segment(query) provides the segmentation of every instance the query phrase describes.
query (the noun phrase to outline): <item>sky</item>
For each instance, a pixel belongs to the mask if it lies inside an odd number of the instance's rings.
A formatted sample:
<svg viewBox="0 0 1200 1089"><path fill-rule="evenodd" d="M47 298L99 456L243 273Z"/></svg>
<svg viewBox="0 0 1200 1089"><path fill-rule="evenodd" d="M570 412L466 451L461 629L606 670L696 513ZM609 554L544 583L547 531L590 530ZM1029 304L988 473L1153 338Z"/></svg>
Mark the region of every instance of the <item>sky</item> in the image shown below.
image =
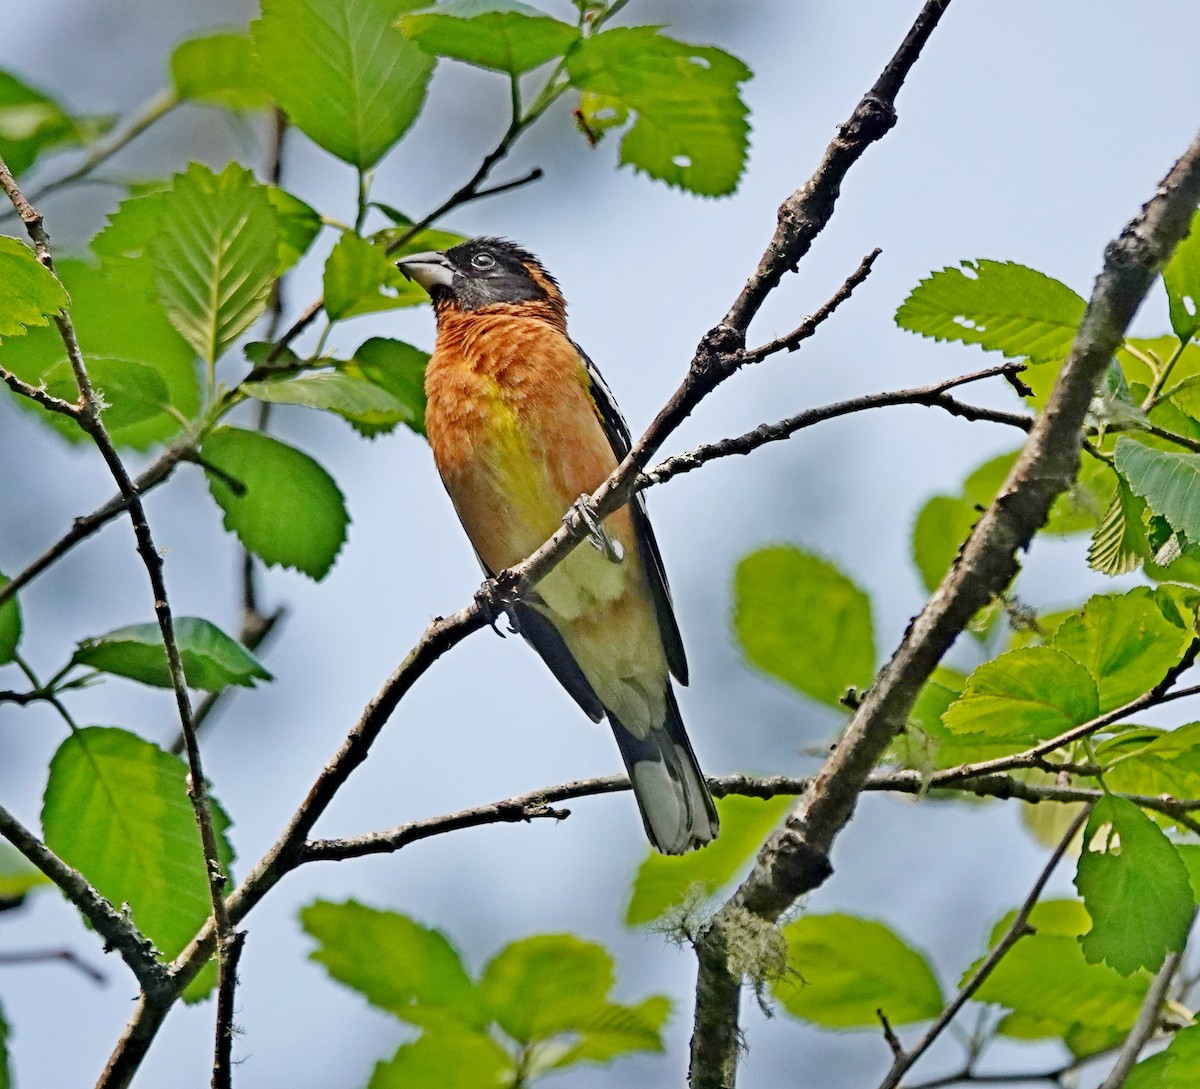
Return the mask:
<svg viewBox="0 0 1200 1089"><path fill-rule="evenodd" d="M828 298L871 248L883 249L871 278L801 352L774 357L726 382L669 440L667 454L847 396L931 382L997 361L971 349L930 343L896 329L891 315L922 276L964 259L1018 260L1088 293L1105 248L1193 137L1200 112L1193 65L1200 10L1190 0L1012 0L991 4L954 0L899 97L899 125L850 172L833 222L755 320L751 344L790 330ZM701 335L725 313L771 236L777 205L812 173L827 142L894 51L920 5L914 0L632 1L627 21L668 24L677 38L727 49L750 65L751 157L737 194L700 201L619 167L614 139L591 151L573 130L565 103L526 137L494 175L497 182L543 166L543 181L461 209L443 224L463 234L505 234L539 254L568 296L572 334L597 362L638 434L677 385ZM312 865L288 877L250 917L239 992L238 1086L359 1086L405 1036L400 1026L324 976L295 917L306 902L352 898L442 927L475 970L506 942L532 933L574 932L617 953L619 1000L666 992L676 1002L665 1053L562 1074L549 1087L680 1086L686 1069L694 959L659 935L621 928L631 877L647 850L631 798L619 795L574 802L570 820L465 831L369 860ZM841 719L753 670L738 651L730 623L734 565L764 544L792 543L831 558L870 594L881 662L924 601L908 550L913 517L930 495L955 492L969 470L1016 444L1005 430L910 407L833 421L751 455L712 464L648 495L692 668L680 705L706 772L808 773L836 733ZM233 821L240 875L266 850L360 711L432 618L467 604L480 575L422 442L407 431L364 443L339 421L299 409L277 413L278 435L316 456L344 489L353 524L339 563L320 585L278 570L262 578L264 601L289 613L263 658L277 681L229 700L203 741L206 772ZM365 832L620 768L611 737L584 717L522 642L480 632L442 659L414 689L316 831L324 838ZM803 907L880 917L930 956L950 988L979 951L990 924L1022 899L1044 860L1013 808L868 797L834 850L835 875ZM6 0L0 64L85 112L129 113L161 89L172 44L203 29L243 26L253 9L242 1ZM103 990L59 965L0 969L19 1087L92 1084L128 1014L136 989L67 904L46 893L3 919L2 950L66 945L109 973ZM503 129L507 99L500 77L444 62L421 120L380 167L374 197L420 216L466 179ZM29 416L0 401L0 570L18 570L113 489L96 455L49 440ZM51 672L77 639L150 618L150 597L127 524L114 523L23 593L29 658ZM147 504L177 615L204 615L228 630L238 628L237 552L196 473L186 467ZM890 1058L878 1033L820 1034L782 1014L769 1021L746 999L742 1089L806 1082L832 1089L876 1085ZM261 127L191 107L135 143L105 170L112 178L163 178L193 159L261 163ZM0 706L0 802L36 826L46 766L64 731L51 712ZM1066 607L1115 585L1085 570L1084 539L1035 543L1019 587L1036 608ZM136 1085L204 1086L213 1007L173 1010ZM171 697L114 680L72 702L81 722L124 726L165 744L174 736ZM297 135L286 151L284 185L331 216L353 217L353 172ZM92 184L45 201L47 226L60 252L78 251L121 194ZM374 334L432 347L433 315L424 308L357 319L335 330L331 347L347 351ZM320 293L320 259L311 259L287 286L290 315ZM1010 1044L992 1056L997 1069L1036 1068L1054 1052ZM1151 297L1134 327L1150 336L1167 330L1165 298ZM917 1072L930 1076L954 1067L960 1052L946 1040ZM1011 409L1015 397L1001 387L970 397ZM960 644L950 660L969 669L981 650ZM1052 896L1071 892L1067 866L1051 881ZM551 14L569 15L568 3L538 0Z"/></svg>

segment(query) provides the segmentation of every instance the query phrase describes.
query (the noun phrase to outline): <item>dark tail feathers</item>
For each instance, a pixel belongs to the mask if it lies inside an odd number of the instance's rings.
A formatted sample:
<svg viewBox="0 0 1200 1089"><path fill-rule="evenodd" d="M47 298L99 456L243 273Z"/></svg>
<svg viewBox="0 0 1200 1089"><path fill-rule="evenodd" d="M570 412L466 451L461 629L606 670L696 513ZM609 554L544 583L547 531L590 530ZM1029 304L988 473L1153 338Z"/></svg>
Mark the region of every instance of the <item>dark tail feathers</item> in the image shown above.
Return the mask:
<svg viewBox="0 0 1200 1089"><path fill-rule="evenodd" d="M647 736L639 739L609 711L608 717L629 774L649 841L656 850L666 854L677 855L709 843L719 834L719 823L715 807L683 725L673 691L668 687L666 720L661 727L648 732Z"/></svg>

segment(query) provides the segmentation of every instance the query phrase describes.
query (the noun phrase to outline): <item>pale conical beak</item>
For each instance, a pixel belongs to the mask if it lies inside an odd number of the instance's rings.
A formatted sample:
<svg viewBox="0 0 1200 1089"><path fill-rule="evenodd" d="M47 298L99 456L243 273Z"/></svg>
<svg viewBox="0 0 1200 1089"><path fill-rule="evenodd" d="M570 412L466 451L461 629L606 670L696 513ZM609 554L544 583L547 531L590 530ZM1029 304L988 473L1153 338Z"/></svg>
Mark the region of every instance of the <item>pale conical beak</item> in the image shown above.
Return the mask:
<svg viewBox="0 0 1200 1089"><path fill-rule="evenodd" d="M409 255L396 262L396 267L407 277L428 291L436 286L451 287L453 278L453 267L443 253L431 251Z"/></svg>

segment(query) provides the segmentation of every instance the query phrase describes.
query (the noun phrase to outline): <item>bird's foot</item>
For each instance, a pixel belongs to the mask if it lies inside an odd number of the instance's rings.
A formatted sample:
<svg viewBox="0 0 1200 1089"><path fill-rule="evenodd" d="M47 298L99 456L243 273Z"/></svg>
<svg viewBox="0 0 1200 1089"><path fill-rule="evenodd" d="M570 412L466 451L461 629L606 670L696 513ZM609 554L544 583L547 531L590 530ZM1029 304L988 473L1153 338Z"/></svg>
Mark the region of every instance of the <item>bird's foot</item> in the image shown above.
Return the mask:
<svg viewBox="0 0 1200 1089"><path fill-rule="evenodd" d="M520 634L520 624L516 611L516 600L505 586L501 585L500 580L496 578L490 578L475 593L475 601L492 630L501 637L505 637L505 632L497 625L502 615L507 621L507 626L510 634Z"/></svg>
<svg viewBox="0 0 1200 1089"><path fill-rule="evenodd" d="M612 563L621 563L624 557L623 549L619 541L615 540L596 516L590 507L591 499L585 494L577 498L572 505L571 510L565 517L564 521L570 518L572 513L576 513L588 528L588 540L596 550L600 552Z"/></svg>

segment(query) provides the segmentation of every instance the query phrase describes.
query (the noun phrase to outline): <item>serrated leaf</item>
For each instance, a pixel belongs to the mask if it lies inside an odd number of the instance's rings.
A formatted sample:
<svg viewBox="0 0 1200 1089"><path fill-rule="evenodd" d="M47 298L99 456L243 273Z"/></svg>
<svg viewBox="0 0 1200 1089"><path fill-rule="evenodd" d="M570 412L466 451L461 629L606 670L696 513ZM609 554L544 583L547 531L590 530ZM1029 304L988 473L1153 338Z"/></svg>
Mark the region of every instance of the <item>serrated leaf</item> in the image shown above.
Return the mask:
<svg viewBox="0 0 1200 1089"><path fill-rule="evenodd" d="M583 1061L608 1062L621 1055L636 1052L663 1052L662 1030L671 1012L671 1001L660 994L631 1007L608 1002L581 1020L577 1027L578 1042L555 1054L562 1046L545 1048L537 1058L539 1068L558 1069Z"/></svg>
<svg viewBox="0 0 1200 1089"><path fill-rule="evenodd" d="M198 411L200 401L194 353L172 327L154 297L153 274L147 263L118 259L99 268L79 261L65 260L57 262L57 272L71 295L70 315L86 360L118 359L150 367L166 382L171 406L188 419ZM56 369L68 367L62 342L55 329L37 328L22 338L6 341L0 349L2 363L29 383L40 384ZM160 413L118 430L113 439L122 446L138 450L170 438L180 431L180 424L174 415ZM87 441L87 437L76 424L38 410L38 416L70 441Z"/></svg>
<svg viewBox="0 0 1200 1089"><path fill-rule="evenodd" d="M359 373L366 379L384 390L406 407L410 416L405 422L416 433L423 436L425 432L425 403L424 377L429 358L428 354L404 342L385 338L371 338L361 345L345 368L350 373ZM355 425L357 430L369 437L391 428L381 428L358 421Z"/></svg>
<svg viewBox="0 0 1200 1089"><path fill-rule="evenodd" d="M244 392L262 401L298 405L332 412L353 423L360 423L376 429L387 430L401 422L412 423L413 411L385 390L365 378L345 370L332 370L269 378L256 382L243 382L241 387Z"/></svg>
<svg viewBox="0 0 1200 1089"><path fill-rule="evenodd" d="M231 685L252 687L257 679L272 680L271 676L243 646L209 622L200 618L178 617L174 619L174 631L188 687L217 692ZM79 643L72 659L74 663L157 687L172 687L165 647L158 623L148 623L125 627Z"/></svg>
<svg viewBox="0 0 1200 1089"><path fill-rule="evenodd" d="M440 1028L424 1034L415 1041L401 1045L391 1059L376 1064L367 1089L485 1089L513 1084L515 1072L513 1059L487 1035Z"/></svg>
<svg viewBox="0 0 1200 1089"><path fill-rule="evenodd" d="M1086 305L1083 299L1061 282L1020 264L982 259L962 262L960 267L948 267L932 274L915 288L894 315L898 327L941 341L957 341L1000 352L1011 358L1027 358L1036 363L1059 361L1067 356Z"/></svg>
<svg viewBox="0 0 1200 1089"><path fill-rule="evenodd" d="M324 274L324 307L331 320L337 320L377 311L419 305L427 301L428 296L417 284L408 280L396 269L394 259L388 256L382 244L377 245L347 230L341 237L327 258Z"/></svg>
<svg viewBox="0 0 1200 1089"><path fill-rule="evenodd" d="M166 961L179 954L212 912L202 847L186 785L187 765L180 759L126 731L107 727L87 727L67 737L53 757L41 815L47 846L86 876L91 884L114 905L129 904L135 922ZM234 856L225 833L230 822L217 802L210 798L220 861L227 875Z"/></svg>
<svg viewBox="0 0 1200 1089"><path fill-rule="evenodd" d="M14 595L0 606L0 666L12 661L19 645L22 633L22 618L18 598ZM12 580L0 573L0 589Z"/></svg>
<svg viewBox="0 0 1200 1089"><path fill-rule="evenodd" d="M787 1011L799 1019L830 1028L878 1028L880 1010L894 1027L935 1018L945 1005L941 988L926 957L906 943L885 924L844 914L804 915L781 928L788 945L788 973L771 984L772 991Z"/></svg>
<svg viewBox="0 0 1200 1089"><path fill-rule="evenodd" d="M176 175L171 188L157 196L161 213L157 232L149 244L158 289L169 319L202 359L211 363L261 315L277 273L280 230L276 214L265 187L255 182L250 172L231 162L219 176L203 165L193 163L185 174Z"/></svg>
<svg viewBox="0 0 1200 1089"><path fill-rule="evenodd" d="M1092 963L1106 963L1122 975L1128 975L1140 968L1157 971L1168 952L1182 951L1195 911L1188 870L1175 848L1159 828L1135 804L1108 794L1098 802L1089 817L1075 882L1093 921L1093 928L1079 939L1085 958Z"/></svg>
<svg viewBox="0 0 1200 1089"><path fill-rule="evenodd" d="M636 114L636 120L621 142L620 161L655 178L703 196L721 196L735 191L744 167L748 135L747 108L739 96L738 85L749 79L752 72L738 59L720 49L690 45L664 36L651 26L607 30L584 39L567 56L567 70L572 84L582 91L604 96Z"/></svg>
<svg viewBox="0 0 1200 1089"><path fill-rule="evenodd" d="M324 966L331 977L361 993L371 1004L411 1024L442 1029L483 1029L488 1023L477 988L468 975L458 952L441 930L429 928L402 914L374 909L352 900L340 904L319 900L300 909L302 928L319 943L309 957Z"/></svg>
<svg viewBox="0 0 1200 1089"><path fill-rule="evenodd" d="M281 275L293 266L305 253L322 228L321 216L313 208L289 192L275 185L267 185L268 198L275 210L280 231L279 258L278 274Z"/></svg>
<svg viewBox="0 0 1200 1089"><path fill-rule="evenodd" d="M0 911L16 906L34 889L50 885L50 879L30 863L10 843L0 841Z"/></svg>
<svg viewBox="0 0 1200 1089"><path fill-rule="evenodd" d="M1099 714L1119 707L1152 689L1178 661L1192 636L1163 616L1153 591L1145 587L1138 587L1123 595L1096 595L1089 600L1082 611L1064 620L1055 633L1052 645L1087 668L1097 684Z"/></svg>
<svg viewBox="0 0 1200 1089"><path fill-rule="evenodd" d="M1111 577L1116 577L1137 569L1149 556L1144 519L1146 508L1144 501L1135 496L1123 478L1118 475L1116 488L1107 511L1095 530L1087 554L1089 567Z"/></svg>
<svg viewBox="0 0 1200 1089"><path fill-rule="evenodd" d="M1191 1024L1176 1032L1165 1049L1142 1060L1135 1065L1123 1083L1123 1089L1193 1089L1200 1081L1200 1025Z"/></svg>
<svg viewBox="0 0 1200 1089"><path fill-rule="evenodd" d="M316 461L293 447L258 432L229 427L215 428L201 448L211 495L224 512L224 526L235 533L246 548L268 564L295 568L317 581L326 576L344 543L349 519L341 492L332 478Z"/></svg>
<svg viewBox="0 0 1200 1089"><path fill-rule="evenodd" d="M101 135L111 127L112 117L73 117L55 100L6 71L0 70L0 153L12 173L18 177L30 168L38 157L49 151L84 144Z"/></svg>
<svg viewBox="0 0 1200 1089"><path fill-rule="evenodd" d="M1190 341L1200 330L1200 211L1193 215L1188 235L1179 244L1162 272L1168 296L1169 312L1172 328L1181 341Z"/></svg>
<svg viewBox="0 0 1200 1089"><path fill-rule="evenodd" d="M413 43L395 25L400 16L424 4L426 0L262 0L262 16L252 24L252 33L264 82L292 121L319 145L362 171L375 165L412 125L423 103L435 60Z"/></svg>
<svg viewBox="0 0 1200 1089"><path fill-rule="evenodd" d="M954 735L986 733L994 739L1012 743L1014 750L1054 737L1072 727L1089 721L1099 714L1096 682L1085 667L1061 651L1044 647L1030 647L1011 651L979 666L969 678L962 697L950 706L943 717L944 726Z"/></svg>
<svg viewBox="0 0 1200 1089"><path fill-rule="evenodd" d="M1114 452L1116 470L1125 478L1134 494L1145 500L1151 511L1165 518L1172 528L1194 542L1200 542L1200 470L1200 454L1184 454L1155 449L1133 439L1123 436L1118 439Z"/></svg>
<svg viewBox="0 0 1200 1089"><path fill-rule="evenodd" d="M635 876L625 919L626 927L644 925L660 918L667 912L697 894L706 898L732 880L751 860L771 830L779 824L794 799L784 796L763 800L731 795L716 801L722 834L703 850L680 856L668 856L653 852L647 854Z"/></svg>
<svg viewBox="0 0 1200 1089"><path fill-rule="evenodd" d="M790 546L764 548L741 559L736 570L734 629L749 662L815 699L836 707L849 686L864 689L874 676L875 654L869 598L830 562Z"/></svg>
<svg viewBox="0 0 1200 1089"><path fill-rule="evenodd" d="M564 54L580 36L576 27L549 17L544 12L514 0L446 0L432 10L403 16L399 24L406 35L428 53L452 58L481 67L519 75Z"/></svg>
<svg viewBox="0 0 1200 1089"><path fill-rule="evenodd" d="M0 236L0 338L23 336L29 326L47 325L53 315L64 309L68 302L67 294L55 276L38 262L31 251L15 238Z"/></svg>
<svg viewBox="0 0 1200 1089"><path fill-rule="evenodd" d="M1105 965L1086 963L1077 937L1092 924L1082 903L1071 901L1044 901L1035 906L1029 920L1036 933L1020 938L985 980L974 996L979 1002L994 1003L1013 1011L1016 1016L1001 1023L1001 1034L1023 1039L1067 1036L1083 1026L1120 1040L1136 1019L1150 980L1143 972L1125 978ZM1010 925L1014 914L1010 912L994 926L990 943L993 947ZM963 974L964 981L973 973L978 964L971 965Z"/></svg>
<svg viewBox="0 0 1200 1089"><path fill-rule="evenodd" d="M1200 795L1200 723L1189 723L1168 731L1145 727L1101 743L1096 750L1096 758L1106 765L1105 784L1111 790L1122 793L1181 798L1194 798Z"/></svg>
<svg viewBox="0 0 1200 1089"><path fill-rule="evenodd" d="M170 60L171 77L176 93L181 100L239 110L267 109L271 103L270 95L262 84L252 44L248 36L242 34L218 33L193 38L179 44L172 53Z"/></svg>

